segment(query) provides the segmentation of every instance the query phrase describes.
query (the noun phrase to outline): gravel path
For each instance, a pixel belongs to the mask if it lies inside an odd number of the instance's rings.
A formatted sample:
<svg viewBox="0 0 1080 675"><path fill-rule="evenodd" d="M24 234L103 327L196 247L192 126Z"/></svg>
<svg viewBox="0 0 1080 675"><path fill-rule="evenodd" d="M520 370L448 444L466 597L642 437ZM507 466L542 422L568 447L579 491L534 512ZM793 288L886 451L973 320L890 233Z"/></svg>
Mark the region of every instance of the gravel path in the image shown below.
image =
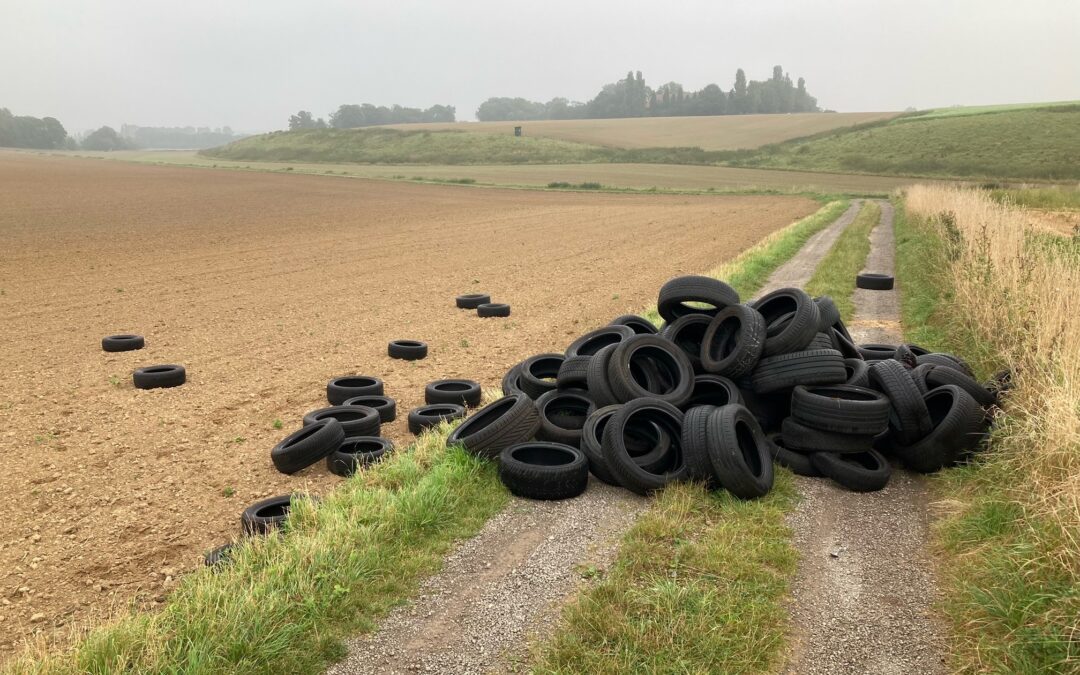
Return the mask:
<svg viewBox="0 0 1080 675"><path fill-rule="evenodd" d="M932 563L928 554L928 491L925 481L917 475L896 468L885 490L864 494L849 492L826 480L799 478L797 485L803 498L789 520L801 556L790 607L793 621L792 650L786 672L799 674L836 673L930 674L944 672L942 628L931 610L937 593ZM849 326L857 342L899 342L900 337L898 292L855 290L856 315ZM894 273L893 208L881 201L881 221L871 234L871 251L865 271Z"/></svg>
<svg viewBox="0 0 1080 675"><path fill-rule="evenodd" d="M328 671L329 675L354 675L374 673L472 673L507 672L526 658L530 637L544 634L554 625L564 600L572 597L585 582L581 571L592 565L602 569L614 560L619 539L648 505L648 500L591 478L587 491L579 498L554 503L514 499L509 507L488 522L477 536L465 542L448 557L443 570L426 581L414 602L392 611L377 631L350 641L346 658ZM830 226L813 236L794 258L776 271L770 281L774 287L805 283L840 233L851 223L858 211L857 202Z"/></svg>

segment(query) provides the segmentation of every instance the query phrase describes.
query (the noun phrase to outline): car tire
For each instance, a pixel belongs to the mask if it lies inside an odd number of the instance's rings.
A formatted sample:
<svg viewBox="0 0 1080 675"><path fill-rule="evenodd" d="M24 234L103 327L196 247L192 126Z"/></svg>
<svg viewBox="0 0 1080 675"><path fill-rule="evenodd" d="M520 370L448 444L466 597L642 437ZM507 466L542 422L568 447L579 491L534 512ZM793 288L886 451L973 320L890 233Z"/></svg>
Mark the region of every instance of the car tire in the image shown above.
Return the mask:
<svg viewBox="0 0 1080 675"><path fill-rule="evenodd" d="M500 455L499 468L500 480L512 494L523 498L543 500L558 500L577 497L586 490L588 479L588 462L584 454L576 448L559 443L534 441L514 445L503 450Z"/></svg>
<svg viewBox="0 0 1080 675"><path fill-rule="evenodd" d="M725 283L714 278L702 276L682 276L671 279L662 286L659 292L657 307L658 314L669 323L673 322L681 316L689 314L702 314L714 316L726 307L740 302L738 294L734 289ZM687 301L711 305L711 308L697 308L686 305Z"/></svg>
<svg viewBox="0 0 1080 675"><path fill-rule="evenodd" d="M708 451L716 479L728 492L741 499L752 499L764 496L771 490L774 478L771 447L754 415L745 406L729 405L717 409L710 415L708 423Z"/></svg>
<svg viewBox="0 0 1080 675"><path fill-rule="evenodd" d="M356 436L346 438L339 447L326 458L326 464L329 471L338 476L347 477L352 475L359 469L382 459L385 454L393 450L393 443L387 439L375 436Z"/></svg>
<svg viewBox="0 0 1080 675"><path fill-rule="evenodd" d="M863 452L873 447L875 436L871 434L850 434L818 429L801 423L792 417L788 417L781 423L781 431L786 448L805 454L810 454L818 452L825 452L841 454Z"/></svg>
<svg viewBox="0 0 1080 675"><path fill-rule="evenodd" d="M430 404L451 403L471 407L479 406L483 398L480 384L474 381L465 379L444 379L433 381L425 386L425 403Z"/></svg>
<svg viewBox="0 0 1080 675"><path fill-rule="evenodd" d="M132 334L118 334L104 337L101 342L102 348L105 352L122 352L142 349L145 345L145 340L143 336Z"/></svg>
<svg viewBox="0 0 1080 675"><path fill-rule="evenodd" d="M679 406L688 400L694 388L694 373L688 357L683 350L661 336L637 335L615 346L611 354L607 370L611 391L619 402L626 402L638 398L651 398L667 402L674 406ZM653 373L649 388L642 384L634 376L634 365L639 365L645 373Z"/></svg>
<svg viewBox="0 0 1080 675"><path fill-rule="evenodd" d="M669 403L660 400L643 398L633 400L620 407L611 417L604 428L602 442L603 455L609 468L619 484L636 493L644 495L677 481L686 480L687 470L681 446L683 413ZM655 423L659 430L667 434L672 444L670 460L665 463L662 473L646 470L637 463L627 447L626 434L628 428L639 423Z"/></svg>
<svg viewBox="0 0 1080 675"><path fill-rule="evenodd" d="M626 326L631 328L635 334L658 334L658 329L652 322L645 318L637 315L622 315L613 320L609 325L616 326Z"/></svg>
<svg viewBox="0 0 1080 675"><path fill-rule="evenodd" d="M577 448L581 446L583 428L590 415L596 410L595 404L583 393L553 390L546 393L537 399L536 404L540 422L540 426L536 434L537 440L560 443Z"/></svg>
<svg viewBox="0 0 1080 675"><path fill-rule="evenodd" d="M847 385L825 385L821 386L798 386L793 390L791 408L792 417L805 426L838 433L874 436L885 431L889 424L890 400L881 392L866 388Z"/></svg>
<svg viewBox="0 0 1080 675"><path fill-rule="evenodd" d="M856 288L868 290L875 290L879 291L892 290L894 287L894 276L875 273L862 273L857 275L856 280Z"/></svg>
<svg viewBox="0 0 1080 675"><path fill-rule="evenodd" d="M385 396L366 395L354 397L346 400L341 404L344 406L362 406L374 409L379 414L380 422L384 424L394 421L396 418L396 401L392 398Z"/></svg>
<svg viewBox="0 0 1080 675"><path fill-rule="evenodd" d="M808 346L818 332L820 321L820 313L817 305L805 291L797 288L781 288L766 295L750 305L762 315L766 328L766 335L762 356L766 357L806 350Z"/></svg>
<svg viewBox="0 0 1080 675"><path fill-rule="evenodd" d="M839 351L828 349L795 352L768 357L761 360L753 372L751 378L754 391L760 395L794 388L799 385L822 385L843 383L847 377L842 356Z"/></svg>
<svg viewBox="0 0 1080 675"><path fill-rule="evenodd" d="M557 388L557 377L560 368L565 359L564 354L552 353L544 353L527 358L522 364L519 376L519 386L525 393L535 400L544 394Z"/></svg>
<svg viewBox="0 0 1080 675"><path fill-rule="evenodd" d="M333 418L328 418L303 427L290 434L273 448L270 454L272 462L280 473L293 474L321 460L338 448L346 436L340 422Z"/></svg>
<svg viewBox="0 0 1080 675"><path fill-rule="evenodd" d="M933 427L929 413L917 386L906 368L892 359L875 361L870 367L869 377L871 388L884 393L890 401L890 416L889 427L890 433L900 445L910 445L929 434Z"/></svg>
<svg viewBox="0 0 1080 675"><path fill-rule="evenodd" d="M336 419L341 425L346 437L355 436L378 436L380 431L381 418L378 412L373 408L356 405L343 405L323 408L308 412L303 418L303 425L308 426L329 418Z"/></svg>
<svg viewBox="0 0 1080 675"><path fill-rule="evenodd" d="M342 405L348 399L360 396L382 396L384 392L384 385L381 379L368 376L357 375L334 378L327 383L327 400L332 405Z"/></svg>
<svg viewBox="0 0 1080 675"><path fill-rule="evenodd" d="M466 294L457 296L455 302L457 307L463 309L474 309L483 304L487 304L491 302L490 296L486 294L478 294Z"/></svg>
<svg viewBox="0 0 1080 675"><path fill-rule="evenodd" d="M428 353L428 346L425 342L413 340L393 340L388 345L388 355L392 358L404 360L420 360L425 358Z"/></svg>
<svg viewBox="0 0 1080 675"><path fill-rule="evenodd" d="M523 393L515 393L500 399L476 411L455 429L447 439L447 445L459 445L466 451L476 456L491 459L498 457L501 452L508 447L532 439L539 428L539 416L534 402Z"/></svg>
<svg viewBox="0 0 1080 675"><path fill-rule="evenodd" d="M763 354L766 337L766 327L764 318L754 309L745 305L739 304L729 306L717 314L711 321L702 340L700 359L703 369L707 372L731 378L738 378L751 373Z"/></svg>
<svg viewBox="0 0 1080 675"><path fill-rule="evenodd" d="M134 386L139 389L172 388L183 385L186 381L186 370L183 366L172 364L157 365L139 368L134 371L133 376Z"/></svg>
<svg viewBox="0 0 1080 675"><path fill-rule="evenodd" d="M466 415L465 407L457 404L441 403L443 404L426 405L415 408L409 412L407 419L408 430L414 435L419 435L426 430L436 426L443 422L449 422L454 420L463 419Z"/></svg>
<svg viewBox="0 0 1080 675"><path fill-rule="evenodd" d="M509 304L501 303L486 303L480 305L476 308L478 317L485 318L509 317L511 313L511 309Z"/></svg>
<svg viewBox="0 0 1080 675"><path fill-rule="evenodd" d="M809 458L819 472L849 490L857 492L869 492L881 490L886 486L891 474L891 466L880 452L871 449L864 452L847 454L817 453Z"/></svg>

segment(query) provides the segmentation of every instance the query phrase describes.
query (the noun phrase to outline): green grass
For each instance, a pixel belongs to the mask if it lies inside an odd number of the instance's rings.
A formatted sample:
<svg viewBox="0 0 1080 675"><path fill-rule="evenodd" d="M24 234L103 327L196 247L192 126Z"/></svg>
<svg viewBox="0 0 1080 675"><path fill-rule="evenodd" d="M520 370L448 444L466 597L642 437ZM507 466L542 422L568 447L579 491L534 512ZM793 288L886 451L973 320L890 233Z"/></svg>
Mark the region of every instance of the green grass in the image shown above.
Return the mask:
<svg viewBox="0 0 1080 675"><path fill-rule="evenodd" d="M902 116L887 122L869 124L854 130L836 132L766 147L731 162L736 165L783 169L941 177L960 177L993 180L1080 180L1080 109L1074 105L1056 108L1034 108L975 115L918 115Z"/></svg>
<svg viewBox="0 0 1080 675"><path fill-rule="evenodd" d="M550 641L534 646L534 673L695 673L760 672L776 668L782 659L787 615L782 605L797 561L783 517L796 500L792 474L781 469L772 493L760 500L740 501L723 492L709 492L697 484L673 485L656 496L654 504L625 536L616 562L601 581L565 608L561 624Z"/></svg>
<svg viewBox="0 0 1080 675"><path fill-rule="evenodd" d="M995 201L1004 202L1024 207L1054 210L1065 210L1080 209L1080 188L1053 187L1051 188L996 188L990 189L990 195Z"/></svg>
<svg viewBox="0 0 1080 675"><path fill-rule="evenodd" d="M1014 104L1005 104L978 106L955 106L932 109L914 114L908 119L932 119L946 117L968 116L1027 110L1042 110L1050 108L1072 107L1080 105L1080 101L1065 101L1061 102L1024 103Z"/></svg>
<svg viewBox="0 0 1080 675"><path fill-rule="evenodd" d="M949 351L966 345L957 345L957 335L950 335L946 310L953 293L943 274L949 263L946 246L940 237L909 221L902 199L894 199L894 224L896 248L896 276L902 280L902 290L900 294L902 330L906 340L933 351Z"/></svg>
<svg viewBox="0 0 1080 675"><path fill-rule="evenodd" d="M830 296L834 301L842 316L850 320L854 315L853 295L856 276L862 271L870 251L870 233L880 219L881 209L879 205L871 201L866 201L863 205L854 221L840 235L830 250L819 264L805 289L812 296Z"/></svg>
<svg viewBox="0 0 1080 675"><path fill-rule="evenodd" d="M453 543L476 533L486 520L504 506L508 495L496 477L494 465L474 458L457 449L444 448L445 428L422 436L417 443L344 483L314 508L305 500L293 511L284 537L251 538L236 552L233 562L217 573L206 570L186 575L158 612L133 614L93 632L67 653L20 658L7 664L6 673L91 673L148 672L192 675L218 673L321 673L327 664L343 655L342 638L374 628L376 620L415 591L420 580L438 569Z"/></svg>

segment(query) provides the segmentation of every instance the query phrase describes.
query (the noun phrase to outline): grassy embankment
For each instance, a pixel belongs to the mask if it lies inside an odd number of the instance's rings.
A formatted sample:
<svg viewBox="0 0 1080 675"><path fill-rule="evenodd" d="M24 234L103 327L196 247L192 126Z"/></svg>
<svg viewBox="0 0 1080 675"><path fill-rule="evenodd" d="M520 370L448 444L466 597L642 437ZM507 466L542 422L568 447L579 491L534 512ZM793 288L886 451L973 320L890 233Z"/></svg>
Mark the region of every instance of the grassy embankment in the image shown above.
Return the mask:
<svg viewBox="0 0 1080 675"><path fill-rule="evenodd" d="M695 483L672 486L660 493L651 507L624 538L616 560L600 581L565 608L560 626L549 640L534 647L535 673L716 672L760 672L777 666L783 655L786 615L782 605L797 559L783 515L793 507L796 497L791 472L778 468L775 489L764 499L743 502L722 491L711 493ZM774 270L793 256L809 237L840 216L850 204L840 200L763 241L729 263L708 273L731 283L745 299L752 296Z"/></svg>
<svg viewBox="0 0 1080 675"><path fill-rule="evenodd" d="M5 665L7 673L106 673L127 672L220 673L316 673L342 654L342 638L371 629L384 613L414 593L421 578L435 571L454 542L474 534L508 499L492 465L445 446L446 426L349 480L316 507L304 504L293 513L284 537L252 538L237 550L232 563L217 573L206 570L187 575L157 613L133 613L90 633L66 652L28 654ZM691 486L679 486L660 495L646 522L716 539L715 544L687 540L687 547L703 546L715 556L727 540L758 536L763 529L782 528L782 510L792 495L790 479L782 476L771 498L745 505ZM842 212L847 203L836 202L773 235L725 268L745 283L767 276L769 264L779 265L794 241L801 241ZM745 583L756 583L743 602L775 612L794 562L784 538L776 536L777 543L758 542L760 566L746 565ZM727 560L747 560L748 543L727 549ZM703 531L703 525L722 516L730 527ZM731 615L741 630L749 617Z"/></svg>
<svg viewBox="0 0 1080 675"><path fill-rule="evenodd" d="M870 249L869 234L880 220L881 208L877 203L868 200L863 205L858 215L851 225L843 232L818 266L805 289L812 296L828 295L832 297L842 317L850 321L854 315L853 295L855 278L864 268Z"/></svg>
<svg viewBox="0 0 1080 675"><path fill-rule="evenodd" d="M959 672L1062 673L1080 670L1080 448L1080 313L1075 303L1080 282L1080 241L1033 232L1018 211L996 202L985 192L919 187L908 192L906 215L898 210L898 272L906 282L902 305L905 333L911 341L965 355L983 376L1003 367L1012 368L1014 388L1006 400L1005 413L999 416L989 449L969 465L941 472L935 480L943 513L934 530L942 558L944 610L952 626L951 668Z"/></svg>

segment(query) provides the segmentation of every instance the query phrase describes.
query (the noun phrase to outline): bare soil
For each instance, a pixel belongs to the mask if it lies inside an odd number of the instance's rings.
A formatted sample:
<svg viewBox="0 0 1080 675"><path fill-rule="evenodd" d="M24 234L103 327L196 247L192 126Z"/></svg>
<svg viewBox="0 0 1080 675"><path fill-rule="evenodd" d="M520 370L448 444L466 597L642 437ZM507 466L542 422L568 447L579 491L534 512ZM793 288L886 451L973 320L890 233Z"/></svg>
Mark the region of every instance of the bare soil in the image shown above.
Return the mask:
<svg viewBox="0 0 1080 675"><path fill-rule="evenodd" d="M402 415L383 432L401 444L408 441L404 413L421 402L426 381L465 376L495 388L508 366L533 353L560 348L581 332L652 303L657 288L671 276L708 269L818 206L797 197L703 197L576 194L467 189L308 176L156 167L0 152L0 341L0 489L6 497L6 517L0 520L0 656L35 634L52 640L127 603L150 607L213 546L236 537L240 510L260 497L302 489L324 492L340 481L319 465L292 477L274 472L267 453L310 410L325 405L325 382L333 376L358 373L380 376ZM141 391L131 386L132 369L158 363L184 364L189 383L176 389ZM453 306L454 295L480 291L513 305L510 319L486 321ZM396 337L427 340L431 355L419 363L390 360L385 345ZM144 334L148 345L141 351L111 354L100 350L101 336L123 331Z"/></svg>

